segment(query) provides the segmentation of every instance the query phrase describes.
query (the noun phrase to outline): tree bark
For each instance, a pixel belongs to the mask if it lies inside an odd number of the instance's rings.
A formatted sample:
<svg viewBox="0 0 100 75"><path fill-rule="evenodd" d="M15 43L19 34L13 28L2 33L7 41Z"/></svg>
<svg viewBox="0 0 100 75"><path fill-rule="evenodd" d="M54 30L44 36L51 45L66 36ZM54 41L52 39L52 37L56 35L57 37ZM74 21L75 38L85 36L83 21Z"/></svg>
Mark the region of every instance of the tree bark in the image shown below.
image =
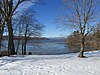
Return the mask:
<svg viewBox="0 0 100 75"><path fill-rule="evenodd" d="M11 55L15 54L15 49L14 45L13 32L12 23L12 19L10 18L7 19L8 31L8 54L10 55L11 53Z"/></svg>
<svg viewBox="0 0 100 75"><path fill-rule="evenodd" d="M25 39L24 48L24 55L26 55L26 41Z"/></svg>
<svg viewBox="0 0 100 75"><path fill-rule="evenodd" d="M1 49L2 43L2 39L4 28L4 26L0 27L0 51Z"/></svg>
<svg viewBox="0 0 100 75"><path fill-rule="evenodd" d="M23 39L22 42L22 56L24 54L23 47Z"/></svg>
<svg viewBox="0 0 100 75"><path fill-rule="evenodd" d="M28 24L26 24L24 37L24 55L26 55L26 50L27 38L28 26Z"/></svg>
<svg viewBox="0 0 100 75"><path fill-rule="evenodd" d="M82 58L86 57L84 55L84 49L85 43L84 45L85 39L86 38L82 37L81 45L80 52L78 57Z"/></svg>
<svg viewBox="0 0 100 75"><path fill-rule="evenodd" d="M2 20L2 15L0 13L0 56L1 54L1 50L2 44L2 40L4 28L5 20L3 23Z"/></svg>
<svg viewBox="0 0 100 75"><path fill-rule="evenodd" d="M24 45L24 55L26 55L26 49L27 39L27 35L26 37L27 31L25 34Z"/></svg>
<svg viewBox="0 0 100 75"><path fill-rule="evenodd" d="M16 51L16 55L17 55L20 43L20 42L19 38L18 41Z"/></svg>

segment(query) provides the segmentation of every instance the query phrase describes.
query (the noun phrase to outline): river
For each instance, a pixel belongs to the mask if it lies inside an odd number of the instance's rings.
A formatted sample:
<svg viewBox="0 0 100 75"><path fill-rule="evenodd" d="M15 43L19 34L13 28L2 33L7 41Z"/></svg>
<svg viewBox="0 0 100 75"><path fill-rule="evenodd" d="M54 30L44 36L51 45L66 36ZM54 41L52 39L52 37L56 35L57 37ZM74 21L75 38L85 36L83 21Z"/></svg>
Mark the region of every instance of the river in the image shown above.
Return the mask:
<svg viewBox="0 0 100 75"><path fill-rule="evenodd" d="M32 52L32 54L51 54L49 55L56 54L61 54L70 53L70 50L68 48L64 38L62 39L55 38L51 38L48 40L29 40L27 43L27 53L30 52ZM2 50L7 50L7 40L5 41L3 41L4 47L3 46ZM20 43L18 54L19 53L21 53L21 48L22 48ZM17 41L15 41L15 49L17 45Z"/></svg>

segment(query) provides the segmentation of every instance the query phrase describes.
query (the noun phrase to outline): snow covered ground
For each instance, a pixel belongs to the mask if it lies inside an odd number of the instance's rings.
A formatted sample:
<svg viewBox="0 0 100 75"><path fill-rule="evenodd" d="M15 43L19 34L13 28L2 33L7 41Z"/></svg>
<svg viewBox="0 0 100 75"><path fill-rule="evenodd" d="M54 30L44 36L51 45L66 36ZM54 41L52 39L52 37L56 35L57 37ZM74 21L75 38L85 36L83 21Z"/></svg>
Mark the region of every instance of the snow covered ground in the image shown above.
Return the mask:
<svg viewBox="0 0 100 75"><path fill-rule="evenodd" d="M5 57L1 57L0 60L0 75L100 75L100 51L95 51L93 52L87 52L84 54L88 57L86 58L79 58L77 57L78 53L65 54L61 55L39 55L23 56L19 56Z"/></svg>

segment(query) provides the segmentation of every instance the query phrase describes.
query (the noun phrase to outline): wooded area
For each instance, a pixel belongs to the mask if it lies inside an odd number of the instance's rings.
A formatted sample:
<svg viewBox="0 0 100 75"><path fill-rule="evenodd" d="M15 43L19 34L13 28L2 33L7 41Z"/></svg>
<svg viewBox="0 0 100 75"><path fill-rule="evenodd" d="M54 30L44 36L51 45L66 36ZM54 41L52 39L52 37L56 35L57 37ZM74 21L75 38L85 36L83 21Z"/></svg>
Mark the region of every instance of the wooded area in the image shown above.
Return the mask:
<svg viewBox="0 0 100 75"><path fill-rule="evenodd" d="M94 37L94 33L95 35L95 37L99 36L100 34L100 30L98 28L100 25L98 23L100 22L99 19L99 14L100 12L98 8L99 2L100 4L99 0L63 0L64 11L65 13L63 17L62 15L59 19L58 17L58 23L60 23L60 26L71 29L73 29L72 31L75 33L73 34L68 37L68 41L67 42L71 41L70 42L70 46L74 46L72 45L76 46L77 49L77 44L80 45L78 49L80 48L80 52L79 57L83 58L84 56L85 58L84 53L84 49L85 51L84 47L86 46L86 42L89 42L89 41L93 39L91 38ZM97 39L96 37L92 42L95 40L97 40ZM90 34L92 37L89 36ZM98 45L100 46L99 43Z"/></svg>
<svg viewBox="0 0 100 75"><path fill-rule="evenodd" d="M63 19L60 18L60 22L59 20L60 25L61 25L67 28L67 27L74 30L72 30L73 33L69 36L67 38L67 42L68 46L72 46L70 47L76 46L76 49L78 45L78 50L80 47L80 52L79 57L84 57L85 46L90 46L96 48L94 49L99 49L100 37L100 22L98 16L99 18L99 13L100 13L98 9L99 1L100 0L95 1L95 0L62 0L64 6L63 7L65 12L68 12L63 16ZM17 54L17 53L19 46L20 41L22 42L22 54L26 54L26 45L29 37L40 37L42 34L44 30L44 25L41 24L35 17L36 12L32 10L28 9L22 9L22 12L19 13L17 10L20 6L21 7L20 5L25 2L32 2L34 6L34 4L39 2L40 0L39 1L35 0L4 0L0 0L0 49L1 51L2 43L2 38L6 33L8 37L8 55L10 55ZM15 50L14 41L14 36L16 36L17 35L19 37L24 37L24 40L21 40L19 38L17 45L17 50Z"/></svg>
<svg viewBox="0 0 100 75"><path fill-rule="evenodd" d="M29 0L15 0L17 1L13 0L0 0L0 48L2 45L2 38L4 33L6 33L3 31L7 31L8 39L8 55L12 55L16 54L14 43L14 36L16 35L20 37L20 36L24 36L23 46L24 52L23 54L26 54L26 49L27 37L33 36L34 37L40 37L42 32L42 30L44 26L37 21L34 16L35 14L33 10L32 12L26 9L21 13L17 12L16 10L18 9L19 5L25 2L28 2L29 1L33 3L33 4L37 2L38 1L33 0L35 1ZM20 41L19 39L18 41ZM16 16L18 17L15 17ZM18 43L19 45L19 42Z"/></svg>

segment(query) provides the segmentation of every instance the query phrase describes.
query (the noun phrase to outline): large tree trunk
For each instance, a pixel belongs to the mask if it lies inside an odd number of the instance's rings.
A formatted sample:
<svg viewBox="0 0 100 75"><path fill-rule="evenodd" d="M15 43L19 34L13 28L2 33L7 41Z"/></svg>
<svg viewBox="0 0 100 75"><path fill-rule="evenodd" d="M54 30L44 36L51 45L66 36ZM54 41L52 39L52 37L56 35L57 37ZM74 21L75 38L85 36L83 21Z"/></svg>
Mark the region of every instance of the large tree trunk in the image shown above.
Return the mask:
<svg viewBox="0 0 100 75"><path fill-rule="evenodd" d="M0 51L1 49L2 43L2 39L4 28L4 26L0 27Z"/></svg>
<svg viewBox="0 0 100 75"><path fill-rule="evenodd" d="M1 51L1 43L2 35L1 37L2 26L1 19L2 21L1 17L1 13L0 16L0 53Z"/></svg>
<svg viewBox="0 0 100 75"><path fill-rule="evenodd" d="M24 55L26 55L26 50L27 38L26 33L25 32L25 36L24 45Z"/></svg>
<svg viewBox="0 0 100 75"><path fill-rule="evenodd" d="M26 50L27 38L27 34L28 24L26 24L26 28L25 32L24 36L25 34L24 39L24 55L26 55Z"/></svg>
<svg viewBox="0 0 100 75"><path fill-rule="evenodd" d="M20 39L18 39L18 41L16 51L16 55L17 55L20 43Z"/></svg>
<svg viewBox="0 0 100 75"><path fill-rule="evenodd" d="M1 32L2 30L0 26L0 28L0 53L1 55L1 50L2 42L1 44L2 38Z"/></svg>
<svg viewBox="0 0 100 75"><path fill-rule="evenodd" d="M0 54L1 56L1 51L2 43L2 39L3 35L4 27L5 22L2 23L1 14L0 17Z"/></svg>
<svg viewBox="0 0 100 75"><path fill-rule="evenodd" d="M2 31L0 26L0 57L2 54L1 55L1 51L2 41L1 43L2 40L2 35L1 31Z"/></svg>
<svg viewBox="0 0 100 75"><path fill-rule="evenodd" d="M8 54L12 54L11 55L15 54L15 49L14 45L13 32L12 23L12 19L10 18L7 19L8 31Z"/></svg>
<svg viewBox="0 0 100 75"><path fill-rule="evenodd" d="M23 47L24 46L23 43L23 38L22 41L22 56L24 54Z"/></svg>
<svg viewBox="0 0 100 75"><path fill-rule="evenodd" d="M82 58L86 57L84 55L84 48L85 44L84 43L85 41L83 36L82 38L81 45L80 52L78 57Z"/></svg>
<svg viewBox="0 0 100 75"><path fill-rule="evenodd" d="M24 43L24 55L26 55L26 40Z"/></svg>

